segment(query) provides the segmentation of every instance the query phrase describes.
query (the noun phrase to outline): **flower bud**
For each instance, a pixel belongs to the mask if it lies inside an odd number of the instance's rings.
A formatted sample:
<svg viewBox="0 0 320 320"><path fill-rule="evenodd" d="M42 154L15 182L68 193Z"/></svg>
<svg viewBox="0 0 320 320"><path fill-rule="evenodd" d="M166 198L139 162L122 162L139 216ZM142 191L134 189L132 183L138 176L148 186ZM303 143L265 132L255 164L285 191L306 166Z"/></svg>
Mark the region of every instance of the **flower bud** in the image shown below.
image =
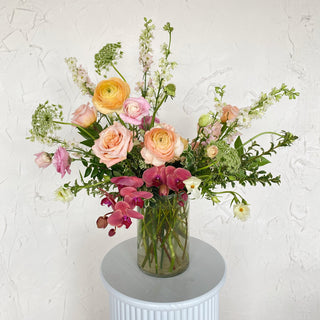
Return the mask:
<svg viewBox="0 0 320 320"><path fill-rule="evenodd" d="M208 114L203 114L205 115L201 115L198 121L198 125L201 127L205 127L211 123L212 119L210 115Z"/></svg>
<svg viewBox="0 0 320 320"><path fill-rule="evenodd" d="M101 216L97 219L96 224L98 228L100 228L105 229L108 225L108 221L106 217L103 217Z"/></svg>
<svg viewBox="0 0 320 320"><path fill-rule="evenodd" d="M35 163L37 164L39 168L45 168L49 166L52 162L52 157L46 152L41 152L34 155L36 156Z"/></svg>
<svg viewBox="0 0 320 320"><path fill-rule="evenodd" d="M170 97L175 97L176 87L174 84L171 83L167 85L164 89L167 95L172 96Z"/></svg>

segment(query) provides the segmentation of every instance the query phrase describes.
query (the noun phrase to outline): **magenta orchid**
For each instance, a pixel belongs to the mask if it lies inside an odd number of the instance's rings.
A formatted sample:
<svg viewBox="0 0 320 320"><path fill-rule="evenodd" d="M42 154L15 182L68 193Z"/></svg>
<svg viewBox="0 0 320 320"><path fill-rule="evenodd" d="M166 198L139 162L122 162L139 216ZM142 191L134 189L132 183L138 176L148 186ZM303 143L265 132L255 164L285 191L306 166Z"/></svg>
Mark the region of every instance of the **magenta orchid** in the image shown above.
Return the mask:
<svg viewBox="0 0 320 320"><path fill-rule="evenodd" d="M182 168L176 168L172 166L161 166L157 167L155 166L146 170L143 174L142 178L146 184L147 187L153 187L151 186L159 187L159 195L168 195L170 190L177 192L185 188L183 181L191 177L191 173L187 170Z"/></svg>
<svg viewBox="0 0 320 320"><path fill-rule="evenodd" d="M188 170L181 168L175 168L175 170L168 174L167 177L167 184L169 188L170 189L177 192L185 188L185 184L182 182L192 176L190 172Z"/></svg>
<svg viewBox="0 0 320 320"><path fill-rule="evenodd" d="M130 205L126 202L124 201L120 201L118 202L117 202L114 209L115 209L108 218L108 224L109 224L116 227L120 227L124 224L128 229L131 224L132 223L130 218L141 219L143 219L143 215L136 211L132 209Z"/></svg>
<svg viewBox="0 0 320 320"><path fill-rule="evenodd" d="M116 232L116 229L122 227L123 225L128 229L132 223L131 218L139 219L143 219L143 215L134 209L137 206L141 208L144 206L144 199L151 199L154 195L150 192L136 190L144 184L143 180L134 176L122 176L112 178L111 181L118 187L119 191L111 194L101 189L105 196L101 201L101 205L111 207L113 211L108 213L103 216L99 217L96 223L98 228L105 228L109 225L115 227L109 230L109 236L113 236Z"/></svg>
<svg viewBox="0 0 320 320"><path fill-rule="evenodd" d="M144 183L143 179L133 176L122 176L120 177L115 177L110 180L113 183L118 187L119 191L124 187L132 187L136 188L141 187Z"/></svg>
<svg viewBox="0 0 320 320"><path fill-rule="evenodd" d="M103 191L105 193L105 197L101 200L101 205L108 205L106 206L114 208L115 204L116 204L115 197L107 192L106 192L102 190L100 191Z"/></svg>
<svg viewBox="0 0 320 320"><path fill-rule="evenodd" d="M153 195L151 192L141 191L137 191L137 189L132 187L125 187L121 189L120 194L120 195L124 197L124 201L128 203L133 209L135 206L139 206L141 209L144 205L144 203L143 199L149 199L153 197Z"/></svg>

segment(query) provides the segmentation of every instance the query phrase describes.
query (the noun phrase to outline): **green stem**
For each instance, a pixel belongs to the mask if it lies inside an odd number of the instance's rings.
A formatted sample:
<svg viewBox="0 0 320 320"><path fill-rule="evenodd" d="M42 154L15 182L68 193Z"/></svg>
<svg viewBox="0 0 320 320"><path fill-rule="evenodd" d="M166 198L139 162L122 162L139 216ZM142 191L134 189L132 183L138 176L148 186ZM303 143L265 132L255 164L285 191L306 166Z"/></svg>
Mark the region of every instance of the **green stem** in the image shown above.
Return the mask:
<svg viewBox="0 0 320 320"><path fill-rule="evenodd" d="M281 137L282 137L282 135L278 133L274 132L263 132L261 133L260 133L256 135L250 139L248 140L244 143L243 144L236 148L237 149L241 147L242 147L255 139L260 136L266 134L270 134L277 135Z"/></svg>
<svg viewBox="0 0 320 320"><path fill-rule="evenodd" d="M111 61L111 65L113 68L119 75L123 80L123 81L127 82L120 72L119 71Z"/></svg>
<svg viewBox="0 0 320 320"><path fill-rule="evenodd" d="M93 136L86 130L82 127L74 123L63 122L59 121L53 121L54 123L66 125L70 125L76 127L80 130L84 132L94 140L95 140L97 139Z"/></svg>
<svg viewBox="0 0 320 320"><path fill-rule="evenodd" d="M102 181L95 184L89 185L80 186L77 186L77 189L82 190L82 189L86 189L98 186L99 185L106 183L106 181Z"/></svg>
<svg viewBox="0 0 320 320"><path fill-rule="evenodd" d="M116 115L117 118L124 127L126 127L126 125L117 112Z"/></svg>
<svg viewBox="0 0 320 320"><path fill-rule="evenodd" d="M232 194L234 198L237 198L236 195L242 199L245 203L245 204L247 203L245 199L238 193L234 191L223 191L219 192L215 192L215 194L223 194L225 193Z"/></svg>
<svg viewBox="0 0 320 320"><path fill-rule="evenodd" d="M206 169L211 167L212 166L216 164L216 162L212 162L212 163L204 167L197 169L196 172L198 172Z"/></svg>
<svg viewBox="0 0 320 320"><path fill-rule="evenodd" d="M173 270L175 262L175 253L172 242L172 232L170 229L169 233L170 232L168 239L168 242L171 254L171 261L170 268L170 272Z"/></svg>

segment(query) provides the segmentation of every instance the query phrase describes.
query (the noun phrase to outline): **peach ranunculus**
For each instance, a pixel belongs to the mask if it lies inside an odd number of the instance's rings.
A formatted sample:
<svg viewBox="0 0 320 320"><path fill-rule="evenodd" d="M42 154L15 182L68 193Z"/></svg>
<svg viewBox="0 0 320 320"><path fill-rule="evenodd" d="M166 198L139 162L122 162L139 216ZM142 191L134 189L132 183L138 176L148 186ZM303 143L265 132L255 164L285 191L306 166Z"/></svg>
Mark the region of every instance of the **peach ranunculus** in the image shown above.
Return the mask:
<svg viewBox="0 0 320 320"><path fill-rule="evenodd" d="M220 119L223 124L229 120L233 120L237 117L239 113L239 109L235 106L227 105L222 108L222 115Z"/></svg>
<svg viewBox="0 0 320 320"><path fill-rule="evenodd" d="M97 110L104 114L108 114L114 112L121 112L124 101L129 97L130 91L130 87L126 82L119 78L114 77L109 79L100 81L95 89L94 94L92 101Z"/></svg>
<svg viewBox="0 0 320 320"><path fill-rule="evenodd" d="M154 127L150 130L145 133L144 142L144 146L142 150L141 149L141 154L147 164L151 164L155 166L163 165L167 162L175 158L180 156L184 149L184 145L179 135L175 133L174 128L171 126L164 124L159 124Z"/></svg>
<svg viewBox="0 0 320 320"><path fill-rule="evenodd" d="M113 165L126 159L127 157L127 153L131 151L133 147L133 140L132 142L133 133L118 122L114 122L114 124L110 126L101 132L100 131L99 139L96 140L92 149L96 156L100 158L100 163L105 163L109 169Z"/></svg>
<svg viewBox="0 0 320 320"><path fill-rule="evenodd" d="M89 106L89 103L80 106L73 112L71 122L85 128L89 127L89 126L97 120L97 112L95 108Z"/></svg>

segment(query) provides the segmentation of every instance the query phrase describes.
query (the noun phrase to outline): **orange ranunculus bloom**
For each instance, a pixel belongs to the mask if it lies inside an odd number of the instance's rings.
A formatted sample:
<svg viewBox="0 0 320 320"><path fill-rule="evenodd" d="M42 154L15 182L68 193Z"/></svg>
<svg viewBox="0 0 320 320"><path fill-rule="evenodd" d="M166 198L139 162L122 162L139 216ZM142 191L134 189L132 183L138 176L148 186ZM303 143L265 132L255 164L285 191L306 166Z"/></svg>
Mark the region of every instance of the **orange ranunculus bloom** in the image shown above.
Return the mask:
<svg viewBox="0 0 320 320"><path fill-rule="evenodd" d="M173 127L165 124L161 124L156 127L154 127L145 133L144 142L144 147L141 151L141 154L147 164L152 164L155 166L159 166L175 158L180 156L184 149L184 145L180 138L180 136L175 133Z"/></svg>
<svg viewBox="0 0 320 320"><path fill-rule="evenodd" d="M99 82L95 89L94 94L92 101L97 110L104 114L108 114L114 112L121 112L124 101L129 97L130 92L130 88L128 84L124 81L119 78L114 77L107 80L103 80Z"/></svg>

